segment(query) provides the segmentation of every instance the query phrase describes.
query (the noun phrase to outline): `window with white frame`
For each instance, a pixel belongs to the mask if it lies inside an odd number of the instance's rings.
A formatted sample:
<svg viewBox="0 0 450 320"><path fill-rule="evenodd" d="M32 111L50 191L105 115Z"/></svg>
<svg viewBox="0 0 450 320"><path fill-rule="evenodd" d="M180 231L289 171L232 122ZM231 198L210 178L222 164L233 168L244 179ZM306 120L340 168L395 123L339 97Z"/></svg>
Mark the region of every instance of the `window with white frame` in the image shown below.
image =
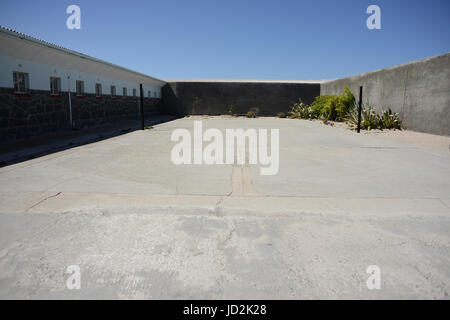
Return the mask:
<svg viewBox="0 0 450 320"><path fill-rule="evenodd" d="M18 72L13 72L14 91L17 93L25 93L28 91L29 87L29 78L28 73Z"/></svg>
<svg viewBox="0 0 450 320"><path fill-rule="evenodd" d="M96 83L95 85L95 89L96 97L101 97L102 93L102 87L100 83Z"/></svg>
<svg viewBox="0 0 450 320"><path fill-rule="evenodd" d="M80 80L77 80L76 83L76 95L79 96L83 96L84 94L84 81Z"/></svg>
<svg viewBox="0 0 450 320"><path fill-rule="evenodd" d="M125 86L123 89L123 96L126 97L127 95L127 89Z"/></svg>
<svg viewBox="0 0 450 320"><path fill-rule="evenodd" d="M113 85L110 86L111 95L113 98L116 94L116 87Z"/></svg>
<svg viewBox="0 0 450 320"><path fill-rule="evenodd" d="M50 77L50 93L53 95L59 95L61 90L61 79L58 77Z"/></svg>
<svg viewBox="0 0 450 320"><path fill-rule="evenodd" d="M151 92L152 91L148 90L148 98L151 98Z"/></svg>
<svg viewBox="0 0 450 320"><path fill-rule="evenodd" d="M137 89L133 88L133 97L136 97L136 90Z"/></svg>

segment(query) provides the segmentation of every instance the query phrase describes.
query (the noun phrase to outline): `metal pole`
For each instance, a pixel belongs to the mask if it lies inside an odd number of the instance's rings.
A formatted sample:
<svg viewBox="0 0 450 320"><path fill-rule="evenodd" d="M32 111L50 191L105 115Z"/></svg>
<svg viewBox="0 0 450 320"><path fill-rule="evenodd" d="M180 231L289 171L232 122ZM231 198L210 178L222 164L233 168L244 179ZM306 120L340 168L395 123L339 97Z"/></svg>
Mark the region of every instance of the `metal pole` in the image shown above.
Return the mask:
<svg viewBox="0 0 450 320"><path fill-rule="evenodd" d="M70 127L73 128L72 110L71 99L70 82L70 74L68 77L68 89L69 105L70 122Z"/></svg>
<svg viewBox="0 0 450 320"><path fill-rule="evenodd" d="M140 84L140 105L141 123L141 130L144 130L144 107L143 90L143 86L144 85Z"/></svg>
<svg viewBox="0 0 450 320"><path fill-rule="evenodd" d="M357 132L360 133L361 122L362 104L362 100L363 86L360 86L359 102L358 111L358 117Z"/></svg>

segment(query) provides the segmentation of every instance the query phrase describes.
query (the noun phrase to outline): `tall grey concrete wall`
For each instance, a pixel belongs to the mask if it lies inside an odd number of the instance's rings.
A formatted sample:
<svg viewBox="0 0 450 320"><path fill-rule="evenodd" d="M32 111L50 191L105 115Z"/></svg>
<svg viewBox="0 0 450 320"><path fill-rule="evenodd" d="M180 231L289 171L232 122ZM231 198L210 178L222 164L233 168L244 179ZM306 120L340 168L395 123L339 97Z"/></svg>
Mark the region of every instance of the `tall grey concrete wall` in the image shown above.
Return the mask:
<svg viewBox="0 0 450 320"><path fill-rule="evenodd" d="M348 85L357 98L359 94L359 86L363 85L363 101L380 109L386 109L390 108L394 111L399 113L405 126L409 129L429 133L444 135L450 135L450 53L401 65L331 81L321 83L321 95L329 95L340 94Z"/></svg>
<svg viewBox="0 0 450 320"><path fill-rule="evenodd" d="M285 112L289 111L292 104L300 98L306 103L311 103L315 97L320 95L320 83L298 82L287 81L271 82L264 82L206 81L202 82L196 81L185 81L181 82L170 82L162 89L162 99L165 107L164 112L172 114L179 115L196 114L219 115L228 113L228 109L231 104L235 106L235 113L240 114L245 114L252 108L256 107L260 110L259 114L263 116L274 116L281 112Z"/></svg>

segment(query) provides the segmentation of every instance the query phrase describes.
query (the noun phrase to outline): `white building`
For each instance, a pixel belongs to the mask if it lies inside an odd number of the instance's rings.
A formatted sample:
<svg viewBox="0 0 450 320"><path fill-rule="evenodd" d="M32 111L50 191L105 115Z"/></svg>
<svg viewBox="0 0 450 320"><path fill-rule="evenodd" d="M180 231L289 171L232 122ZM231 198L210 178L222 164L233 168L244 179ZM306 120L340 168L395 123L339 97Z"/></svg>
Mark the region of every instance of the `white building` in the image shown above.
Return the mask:
<svg viewBox="0 0 450 320"><path fill-rule="evenodd" d="M98 120L99 114L112 115L116 120L122 113L128 116L133 112L138 113L139 108L137 106L140 94L140 84L143 85L144 106L153 105L161 98L161 89L166 83L165 81L97 59L81 53L26 35L5 27L0 27L0 140L15 140L14 131L24 132L23 128L33 126L35 133L45 124L48 128L42 132L51 131L51 127L61 127L68 124L61 120L64 116L69 121L72 117L72 106L75 120L77 109L80 113L87 108L100 109L96 114ZM34 106L36 94L53 106L52 121L44 114L43 118L48 120L40 127L36 127L36 118L48 111L35 110ZM20 105L23 110L18 114L13 104ZM55 104L54 100L46 100L47 97L60 98L59 102ZM59 114L55 115L55 108Z"/></svg>
<svg viewBox="0 0 450 320"><path fill-rule="evenodd" d="M50 91L50 77L60 78L60 88L61 92L67 92L69 85L72 92L76 89L76 81L84 81L84 93L96 93L96 84L101 84L102 94L111 94L111 86L115 86L117 95L122 95L125 87L127 96L133 96L133 88L139 93L139 84L143 83L144 97L161 98L161 87L165 85L164 81L118 66L60 46L37 39L4 27L0 27L0 87L14 88L14 78L13 73L25 73L25 88L15 88L19 90L45 90Z"/></svg>

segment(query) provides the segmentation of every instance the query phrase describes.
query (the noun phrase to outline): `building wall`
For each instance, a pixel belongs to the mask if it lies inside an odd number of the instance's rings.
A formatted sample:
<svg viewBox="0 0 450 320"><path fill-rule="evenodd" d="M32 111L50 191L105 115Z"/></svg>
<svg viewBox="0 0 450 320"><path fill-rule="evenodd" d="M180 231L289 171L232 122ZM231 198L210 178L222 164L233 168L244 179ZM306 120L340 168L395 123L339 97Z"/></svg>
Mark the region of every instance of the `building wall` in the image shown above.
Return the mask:
<svg viewBox="0 0 450 320"><path fill-rule="evenodd" d="M66 130L70 130L69 93L63 92L57 96L52 95L46 90L31 90L26 94L15 94L13 88L0 88L0 142L8 142L20 139L27 138L49 133L55 133ZM139 109L139 98L104 95L98 97L94 94L88 93L81 97L77 97L74 93L71 93L72 113L74 128L80 129L87 127L104 124L119 120L138 118L140 114ZM144 98L144 115L150 116L158 113L160 99L154 98Z"/></svg>
<svg viewBox="0 0 450 320"><path fill-rule="evenodd" d="M95 93L95 84L99 82L102 86L102 94L111 94L110 89L111 85L116 86L116 94L122 95L122 88L127 88L127 95L131 97L133 93L133 89L136 89L137 95L139 95L139 83L120 80L75 70L70 70L58 67L35 62L18 58L6 56L0 56L0 87L7 88L13 88L13 71L29 73L29 89L34 90L50 90L50 77L57 77L61 78L61 90L67 92L70 84L70 90L74 93L76 80L80 80L84 81L84 88L86 93ZM149 85L143 85L144 96L147 97L150 90L152 98L161 97L161 88Z"/></svg>
<svg viewBox="0 0 450 320"><path fill-rule="evenodd" d="M450 53L393 67L322 83L321 88L321 95L328 95L340 94L348 85L357 98L359 94L359 86L363 86L363 101L380 109L386 109L390 108L394 111L399 113L405 126L409 129L417 131L442 135L450 135Z"/></svg>
<svg viewBox="0 0 450 320"><path fill-rule="evenodd" d="M240 114L246 114L251 108L256 107L260 109L260 115L265 116L275 116L280 112L288 112L293 103L300 98L306 103L311 103L315 97L320 95L320 83L284 82L227 82L213 81L209 82L187 81L182 82L170 82L162 89L162 96L165 112L176 115L199 114L216 115L227 114L230 105L235 105L235 113Z"/></svg>
<svg viewBox="0 0 450 320"><path fill-rule="evenodd" d="M71 70L8 56L0 56L0 142L8 142L16 140L70 129L69 94L70 89L71 98L73 127L80 129L86 127L104 124L114 121L139 117L139 104L140 88L138 83L105 77L75 70ZM149 85L143 85L145 114L150 115L157 113L161 94L161 88ZM28 73L28 91L24 94L14 92L13 73L15 71ZM50 77L59 77L61 82L60 95L50 95ZM84 80L84 94L80 98L75 94L76 88L76 80ZM102 87L102 95L98 98L95 93L95 83L100 83ZM111 97L111 85L116 86L116 95ZM123 87L127 87L127 95L123 96ZM136 89L136 97L133 97L133 89Z"/></svg>

